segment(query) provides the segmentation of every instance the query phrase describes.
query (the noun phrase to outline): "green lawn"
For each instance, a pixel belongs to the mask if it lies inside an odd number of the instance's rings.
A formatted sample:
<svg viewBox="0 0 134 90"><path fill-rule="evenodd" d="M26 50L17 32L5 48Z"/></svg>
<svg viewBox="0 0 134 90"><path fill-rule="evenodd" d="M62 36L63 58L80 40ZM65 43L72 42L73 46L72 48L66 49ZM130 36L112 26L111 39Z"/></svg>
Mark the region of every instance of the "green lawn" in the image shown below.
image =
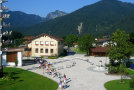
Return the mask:
<svg viewBox="0 0 134 90"><path fill-rule="evenodd" d="M126 82L122 84L121 85L120 80L112 80L114 81L110 81L106 83L104 84L106 85L104 85L107 90L134 90L134 88L130 88L129 83L130 80L123 80ZM132 69L126 68L126 70L128 73L128 75L134 75L134 71L130 70Z"/></svg>
<svg viewBox="0 0 134 90"><path fill-rule="evenodd" d="M79 48L71 47L71 50L77 53L82 54L86 54L86 52L80 50Z"/></svg>
<svg viewBox="0 0 134 90"><path fill-rule="evenodd" d="M110 81L106 83L104 84L106 85L104 85L107 90L134 90L134 88L130 88L129 83L130 80L125 80L125 83L121 84L120 85L120 80L112 80L114 81Z"/></svg>
<svg viewBox="0 0 134 90"><path fill-rule="evenodd" d="M55 82L47 78L42 76L29 71L24 70L16 68L4 68L4 73L7 72L12 72L16 75L14 75L14 80L8 81L2 81L4 80L0 79L0 90L56 90L58 88L58 84Z"/></svg>
<svg viewBox="0 0 134 90"><path fill-rule="evenodd" d="M128 68L126 68L126 72L127 71L129 75L134 75L134 71Z"/></svg>

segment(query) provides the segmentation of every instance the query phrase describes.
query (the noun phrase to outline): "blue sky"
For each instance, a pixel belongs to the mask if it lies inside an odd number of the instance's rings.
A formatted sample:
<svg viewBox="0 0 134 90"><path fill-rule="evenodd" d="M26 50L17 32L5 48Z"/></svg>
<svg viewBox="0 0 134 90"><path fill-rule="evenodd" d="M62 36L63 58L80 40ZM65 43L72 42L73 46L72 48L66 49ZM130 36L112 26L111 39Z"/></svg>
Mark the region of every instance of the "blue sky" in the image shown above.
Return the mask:
<svg viewBox="0 0 134 90"><path fill-rule="evenodd" d="M21 11L25 12L29 14L34 14L39 15L43 17L44 17L50 12L52 12L56 10L60 10L68 13L72 12L78 9L83 7L84 6L92 4L100 0L8 0L7 6L8 6L10 10L15 11ZM124 1L130 2L134 3L134 0L121 0Z"/></svg>

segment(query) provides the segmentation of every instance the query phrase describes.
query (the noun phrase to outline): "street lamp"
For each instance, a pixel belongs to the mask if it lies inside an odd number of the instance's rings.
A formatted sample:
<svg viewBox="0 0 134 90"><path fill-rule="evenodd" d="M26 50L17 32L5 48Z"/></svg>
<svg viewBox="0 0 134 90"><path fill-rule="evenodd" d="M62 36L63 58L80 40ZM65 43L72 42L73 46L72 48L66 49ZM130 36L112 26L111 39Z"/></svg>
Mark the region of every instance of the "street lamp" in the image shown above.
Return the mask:
<svg viewBox="0 0 134 90"><path fill-rule="evenodd" d="M9 1L1 0L0 1L0 78L3 77L3 72L2 59L2 32L1 34L2 26L2 19L5 18L9 18L10 15L8 14L9 15L6 14L2 15L2 12L8 10L8 7L7 6L3 6L3 3L5 3Z"/></svg>

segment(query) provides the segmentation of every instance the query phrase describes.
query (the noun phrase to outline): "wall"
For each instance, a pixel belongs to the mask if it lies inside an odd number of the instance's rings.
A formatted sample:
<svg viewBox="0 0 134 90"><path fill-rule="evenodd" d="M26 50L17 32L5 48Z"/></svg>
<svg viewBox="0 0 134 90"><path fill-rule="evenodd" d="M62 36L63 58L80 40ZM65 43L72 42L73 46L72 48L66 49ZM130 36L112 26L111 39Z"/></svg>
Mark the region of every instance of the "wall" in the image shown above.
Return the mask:
<svg viewBox="0 0 134 90"><path fill-rule="evenodd" d="M5 66L7 65L6 61L7 57L6 59L6 53L3 53L2 56L2 65Z"/></svg>
<svg viewBox="0 0 134 90"><path fill-rule="evenodd" d="M17 54L18 62L18 66L22 66L22 52L18 52Z"/></svg>
<svg viewBox="0 0 134 90"><path fill-rule="evenodd" d="M36 39L31 42L28 46L30 48L32 48L32 56L35 57L46 56L59 55L60 52L64 52L63 51L61 48L63 47L60 47L64 45L62 45L58 46L58 41L54 39L47 36L43 36L41 37ZM54 42L54 46L51 46L50 43L52 40ZM50 42L49 43L47 47L45 44L45 41L46 41ZM38 45L35 45L35 41L38 41L39 43ZM42 46L41 44L40 46L40 41L43 41L44 43ZM35 49L38 48L38 53L35 53ZM45 53L45 49L48 49L48 53ZM53 49L53 53L50 53L50 49ZM43 49L43 53L40 52L40 49ZM59 51L59 49L60 49L60 50Z"/></svg>
<svg viewBox="0 0 134 90"><path fill-rule="evenodd" d="M5 66L15 66L15 62L7 62L7 53L3 53L2 56L2 65ZM17 52L18 64L18 66L22 66L22 52Z"/></svg>
<svg viewBox="0 0 134 90"><path fill-rule="evenodd" d="M64 44L65 43L62 42L58 43L58 56L64 52Z"/></svg>

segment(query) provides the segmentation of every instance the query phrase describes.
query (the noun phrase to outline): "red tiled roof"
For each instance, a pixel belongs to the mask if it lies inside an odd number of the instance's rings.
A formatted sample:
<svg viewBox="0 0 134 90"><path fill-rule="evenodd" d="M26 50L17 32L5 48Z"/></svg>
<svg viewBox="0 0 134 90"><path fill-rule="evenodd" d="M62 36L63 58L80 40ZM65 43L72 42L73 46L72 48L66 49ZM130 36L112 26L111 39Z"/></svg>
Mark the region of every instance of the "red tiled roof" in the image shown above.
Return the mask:
<svg viewBox="0 0 134 90"><path fill-rule="evenodd" d="M23 38L25 39L23 40L31 40L35 38L32 36L27 36Z"/></svg>
<svg viewBox="0 0 134 90"><path fill-rule="evenodd" d="M34 37L31 37L31 40L28 40L22 43L27 44L31 43L31 41L38 38L43 36L47 36L54 39L58 41L65 41L61 38L56 36L50 35L44 33L39 35L38 35ZM27 38L27 37L26 36L26 38Z"/></svg>
<svg viewBox="0 0 134 90"><path fill-rule="evenodd" d="M74 42L73 45L77 45L79 44Z"/></svg>
<svg viewBox="0 0 134 90"><path fill-rule="evenodd" d="M28 44L32 41L24 41L23 44Z"/></svg>
<svg viewBox="0 0 134 90"><path fill-rule="evenodd" d="M98 39L97 42L101 42L110 41L110 38L106 38L102 39Z"/></svg>
<svg viewBox="0 0 134 90"><path fill-rule="evenodd" d="M54 39L58 41L65 41L61 38L56 36L50 35L44 33L42 34L41 34L35 37L34 39L36 39L43 36L47 36Z"/></svg>
<svg viewBox="0 0 134 90"><path fill-rule="evenodd" d="M101 52L106 53L108 49L106 47L102 47L98 46L99 47L91 48L90 50L91 52L98 53L99 52L100 53Z"/></svg>

